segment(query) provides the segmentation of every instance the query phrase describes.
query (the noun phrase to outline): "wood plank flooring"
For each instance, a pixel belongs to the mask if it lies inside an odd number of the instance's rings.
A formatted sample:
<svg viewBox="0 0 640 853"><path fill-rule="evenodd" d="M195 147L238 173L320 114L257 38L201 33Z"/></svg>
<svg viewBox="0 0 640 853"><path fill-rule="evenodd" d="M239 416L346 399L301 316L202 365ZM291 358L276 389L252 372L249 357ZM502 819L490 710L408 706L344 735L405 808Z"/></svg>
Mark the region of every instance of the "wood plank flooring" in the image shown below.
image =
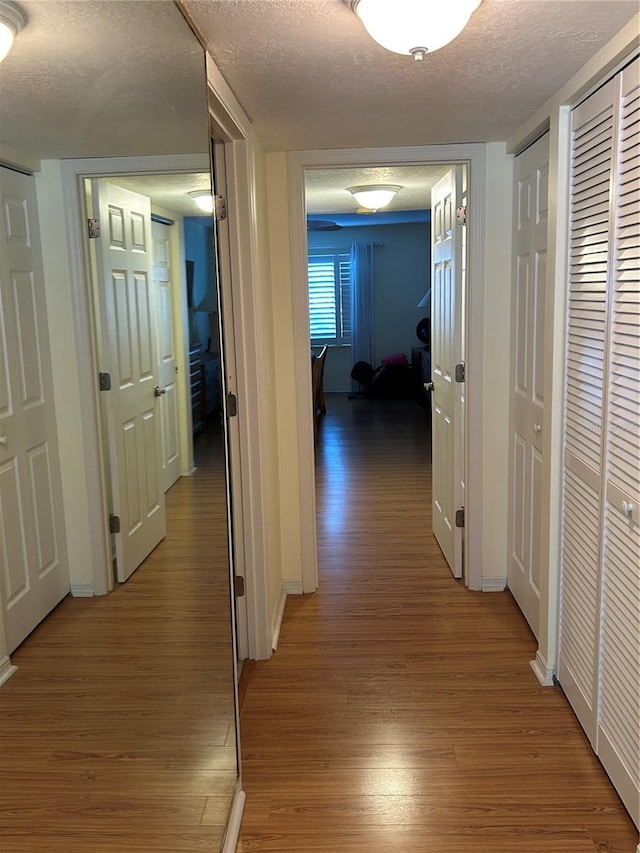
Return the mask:
<svg viewBox="0 0 640 853"><path fill-rule="evenodd" d="M509 593L471 593L453 579L431 535L429 448L425 440L427 412L411 401L367 401L327 395L328 413L321 422L317 458L317 487L320 587L315 595L288 598L277 654L254 667L244 703L241 724L244 787L248 796L239 849L245 853L469 853L635 853L638 835L560 690L540 687L527 663L535 656L536 643Z"/></svg>
<svg viewBox="0 0 640 853"><path fill-rule="evenodd" d="M236 781L235 727L233 710L224 471L220 431L213 428L196 442L198 472L177 482L167 494L167 536L127 583L108 596L94 599L65 599L12 656L19 670L0 690L0 850L4 853L189 853L219 850Z"/></svg>

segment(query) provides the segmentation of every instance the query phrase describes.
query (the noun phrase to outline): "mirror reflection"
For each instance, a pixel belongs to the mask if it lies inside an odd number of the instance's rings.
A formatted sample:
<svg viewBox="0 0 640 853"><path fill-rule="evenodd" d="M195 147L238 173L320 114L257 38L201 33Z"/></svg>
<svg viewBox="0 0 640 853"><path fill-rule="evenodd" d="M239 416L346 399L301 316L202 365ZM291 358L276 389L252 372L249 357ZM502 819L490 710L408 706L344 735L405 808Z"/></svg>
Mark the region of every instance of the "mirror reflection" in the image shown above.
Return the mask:
<svg viewBox="0 0 640 853"><path fill-rule="evenodd" d="M2 836L9 849L89 850L220 850L238 778L227 512L227 467L222 406L221 350L210 200L211 186L203 51L173 2L103 2L23 2L26 24L0 69L0 195L0 435L0 526L7 532L0 556L0 663L0 712L0 762L6 811ZM95 528L102 510L110 521Z"/></svg>

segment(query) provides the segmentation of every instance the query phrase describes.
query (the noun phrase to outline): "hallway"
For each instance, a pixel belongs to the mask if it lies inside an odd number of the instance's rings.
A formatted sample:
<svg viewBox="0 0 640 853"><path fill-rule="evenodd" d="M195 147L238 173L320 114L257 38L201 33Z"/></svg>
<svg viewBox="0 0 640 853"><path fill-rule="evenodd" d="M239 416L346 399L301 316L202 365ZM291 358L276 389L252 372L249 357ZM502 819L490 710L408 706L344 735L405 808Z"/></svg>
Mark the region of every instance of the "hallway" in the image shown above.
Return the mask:
<svg viewBox="0 0 640 853"><path fill-rule="evenodd" d="M430 533L430 478L426 412L411 401L352 400L329 394L316 453L320 587L315 595L288 598L277 654L254 668L242 711L243 784L248 797L239 850L279 853L634 853L639 837L560 690L540 687L529 666L537 646L510 593L471 593L453 579Z"/></svg>

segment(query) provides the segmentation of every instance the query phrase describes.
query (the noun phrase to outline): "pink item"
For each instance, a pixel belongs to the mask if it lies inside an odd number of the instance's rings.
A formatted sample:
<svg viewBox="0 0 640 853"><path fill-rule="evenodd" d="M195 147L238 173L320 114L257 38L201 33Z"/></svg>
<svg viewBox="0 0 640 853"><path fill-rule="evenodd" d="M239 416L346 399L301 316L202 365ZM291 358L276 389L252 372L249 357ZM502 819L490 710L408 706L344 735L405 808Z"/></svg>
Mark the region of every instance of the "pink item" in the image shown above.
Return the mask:
<svg viewBox="0 0 640 853"><path fill-rule="evenodd" d="M382 361L383 365L390 366L406 366L408 362L407 356L403 353L396 353L385 357Z"/></svg>

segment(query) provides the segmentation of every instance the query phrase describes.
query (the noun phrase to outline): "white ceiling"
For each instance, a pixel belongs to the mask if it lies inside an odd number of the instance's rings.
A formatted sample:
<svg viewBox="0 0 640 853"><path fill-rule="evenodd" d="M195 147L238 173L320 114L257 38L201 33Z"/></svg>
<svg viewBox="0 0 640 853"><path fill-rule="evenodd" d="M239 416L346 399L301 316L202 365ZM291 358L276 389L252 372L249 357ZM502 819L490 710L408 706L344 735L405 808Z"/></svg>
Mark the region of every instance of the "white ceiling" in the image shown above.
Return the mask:
<svg viewBox="0 0 640 853"><path fill-rule="evenodd" d="M218 66L251 119L266 150L383 146L505 139L638 12L638 0L484 0L460 38L420 63L388 52L375 44L343 0L185 0L183 5L194 20ZM203 51L172 0L18 0L29 20L0 69L0 150L9 148L40 158L200 153L207 150ZM435 174L412 169L309 172L308 195L310 212L333 213L355 209L345 187L379 181L401 184L403 188L392 204L397 209L424 207ZM167 186L164 205L178 204L178 188ZM148 194L165 192L157 182Z"/></svg>
<svg viewBox="0 0 640 853"><path fill-rule="evenodd" d="M26 152L39 159L100 156L152 155L207 152L208 143L203 51L176 5L168 0L18 0L28 19L8 57L0 65L0 145Z"/></svg>
<svg viewBox="0 0 640 853"><path fill-rule="evenodd" d="M199 190L211 191L211 181L209 173L194 173L190 174L150 175L115 177L109 180L125 188L149 197L156 207L160 207L175 215L190 216L202 216L203 212L198 208L196 202L189 196L189 192Z"/></svg>
<svg viewBox="0 0 640 853"><path fill-rule="evenodd" d="M344 0L184 0L184 4L205 38L210 53L251 120L255 130L267 150L369 147L505 140L638 12L638 0L484 0L457 40L419 62L387 51L375 44Z"/></svg>
<svg viewBox="0 0 640 853"><path fill-rule="evenodd" d="M410 167L384 168L313 170L307 172L305 182L307 197L307 211L312 214L327 214L354 213L359 206L355 199L348 191L349 187L371 184L391 184L400 185L401 189L385 210L421 210L430 209L430 196L431 186L448 170L446 166L412 166Z"/></svg>

